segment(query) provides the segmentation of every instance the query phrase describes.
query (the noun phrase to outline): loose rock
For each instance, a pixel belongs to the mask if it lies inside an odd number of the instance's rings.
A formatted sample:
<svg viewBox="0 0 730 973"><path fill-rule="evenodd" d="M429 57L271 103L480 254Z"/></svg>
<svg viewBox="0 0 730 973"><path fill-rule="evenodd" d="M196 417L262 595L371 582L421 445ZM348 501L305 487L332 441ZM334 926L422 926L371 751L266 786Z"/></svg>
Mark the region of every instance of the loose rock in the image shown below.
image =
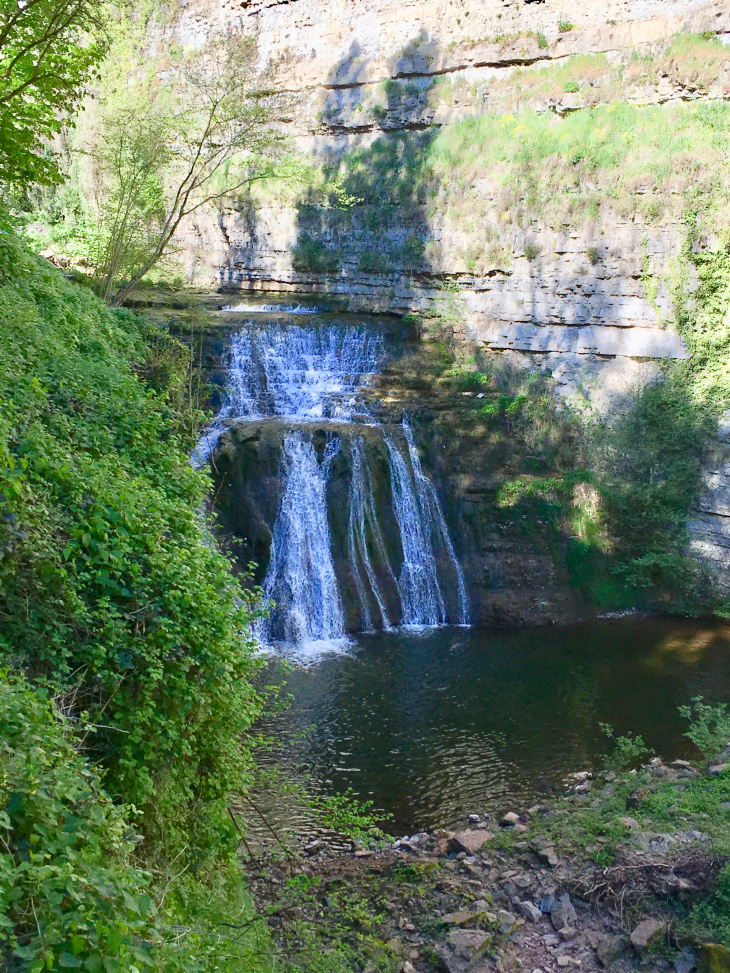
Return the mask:
<svg viewBox="0 0 730 973"><path fill-rule="evenodd" d="M470 855L481 849L484 844L493 839L494 835L490 831L478 830L476 831L464 831L458 832L450 839L448 847L452 851L463 852Z"/></svg>
<svg viewBox="0 0 730 973"><path fill-rule="evenodd" d="M663 921L655 918L648 918L640 923L634 930L631 935L631 942L635 949L640 950L645 949L658 939L663 933L665 929L665 925Z"/></svg>
<svg viewBox="0 0 730 973"><path fill-rule="evenodd" d="M697 959L695 952L691 947L687 946L675 957L674 964L675 973L690 973L696 967Z"/></svg>
<svg viewBox="0 0 730 973"><path fill-rule="evenodd" d="M522 901L517 907L519 912L534 923L540 922L542 918L542 914L539 908L530 901Z"/></svg>

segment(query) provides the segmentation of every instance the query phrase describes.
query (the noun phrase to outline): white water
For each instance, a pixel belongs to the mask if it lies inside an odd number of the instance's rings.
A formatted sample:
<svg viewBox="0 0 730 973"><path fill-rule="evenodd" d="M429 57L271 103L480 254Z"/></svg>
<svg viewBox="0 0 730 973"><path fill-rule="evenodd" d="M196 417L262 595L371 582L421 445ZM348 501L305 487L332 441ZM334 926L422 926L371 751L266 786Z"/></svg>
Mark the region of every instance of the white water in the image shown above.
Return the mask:
<svg viewBox="0 0 730 973"><path fill-rule="evenodd" d="M362 437L353 437L350 443L352 463L352 474L349 497L348 552L350 564L361 605L362 615L361 628L368 633L374 631L367 590L362 578L360 567L361 563L380 614L382 627L388 631L392 628L368 551L367 540L367 528L369 524L374 543L389 576L395 581L386 551L374 501L370 472L367 468Z"/></svg>
<svg viewBox="0 0 730 973"><path fill-rule="evenodd" d="M390 455L391 481L394 505L399 528L403 553L403 563L398 580L402 611L402 625L408 628L432 627L447 623L446 610L440 586L428 528L406 461L398 448L389 437L384 437Z"/></svg>
<svg viewBox="0 0 730 973"><path fill-rule="evenodd" d="M314 651L334 647L333 643L345 643L344 613L333 564L327 513L326 486L330 460L339 448L339 439L331 442L320 467L313 444L305 440L299 431L288 435L284 441L285 485L274 530L269 568L263 585L266 598L275 601L276 609L273 618L264 620L261 631L262 642L280 641L310 648Z"/></svg>
<svg viewBox="0 0 730 973"><path fill-rule="evenodd" d="M271 305L267 304L259 305L248 305L244 303L234 306L226 306L222 307L222 311L232 313L275 313L298 314L315 314L319 313L319 309L313 306L293 305Z"/></svg>
<svg viewBox="0 0 730 973"><path fill-rule="evenodd" d="M360 402L358 392L380 368L385 353L381 334L362 327L274 325L247 327L232 337L229 361L229 379L225 403L191 458L197 466L209 460L218 439L232 421L250 421L270 417L298 423L337 422L344 425L360 422L377 427ZM400 447L383 431L390 464L391 493L404 563L392 569L385 544L363 437L355 434L349 438L352 469L348 501L347 560L361 608L361 629L392 628L384 594L388 588L401 599L400 625L412 630L448 624L449 619L439 577L436 549L451 562L459 596L459 624L469 624L469 607L464 581L436 490L422 468L409 423L403 420L404 444ZM313 443L301 430L289 432L283 442L284 481L264 587L265 597L275 603L271 618L261 622L258 633L263 644L284 643L296 647L299 659L346 646L345 618L332 552L328 520L327 485L330 462L341 446L339 437L330 441L320 465ZM261 305L259 311L283 311L275 305ZM291 313L314 313L313 309L286 309ZM243 311L258 310L243 305L228 310Z"/></svg>
<svg viewBox="0 0 730 973"><path fill-rule="evenodd" d="M423 472L419 456L415 444L411 427L407 417L403 421L403 430L407 442L422 514L424 533L431 538L437 536L446 549L455 571L460 603L460 625L466 626L470 624L469 606L463 572L456 556L436 489L431 481Z"/></svg>

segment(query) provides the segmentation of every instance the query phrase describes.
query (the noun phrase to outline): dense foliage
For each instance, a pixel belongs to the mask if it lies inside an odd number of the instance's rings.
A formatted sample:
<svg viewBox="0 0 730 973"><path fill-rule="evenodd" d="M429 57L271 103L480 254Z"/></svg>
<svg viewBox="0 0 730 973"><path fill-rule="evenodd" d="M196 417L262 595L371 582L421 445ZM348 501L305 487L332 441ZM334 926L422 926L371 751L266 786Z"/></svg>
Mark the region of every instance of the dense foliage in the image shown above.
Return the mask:
<svg viewBox="0 0 730 973"><path fill-rule="evenodd" d="M47 970L56 967L120 971L150 965L149 951L139 944L149 935L152 900L147 891L151 876L134 867L132 860L135 836L123 807L114 805L101 789L99 778L74 748L70 729L59 720L50 701L18 679L0 673L0 771L2 779L0 821L2 838L0 860L0 956L3 969Z"/></svg>
<svg viewBox="0 0 730 973"><path fill-rule="evenodd" d="M33 257L11 236L0 238L0 501L2 508L0 579L1 649L6 658L22 666L37 681L47 681L66 694L65 709L101 726L93 738L93 751L105 768L109 791L145 810L143 823L148 835L170 851L190 841L198 850L230 841L232 827L226 812L228 791L243 784L249 763L238 741L259 708L250 684L251 646L245 635L252 602L232 578L227 561L209 540L203 507L209 480L188 463L190 418L166 390L188 359L174 343L128 312L110 312L91 293L71 283L42 259Z"/></svg>
<svg viewBox="0 0 730 973"><path fill-rule="evenodd" d="M99 0L0 0L0 180L14 182L57 182L60 178L56 159L48 144L71 119L104 52L103 29L105 1Z"/></svg>

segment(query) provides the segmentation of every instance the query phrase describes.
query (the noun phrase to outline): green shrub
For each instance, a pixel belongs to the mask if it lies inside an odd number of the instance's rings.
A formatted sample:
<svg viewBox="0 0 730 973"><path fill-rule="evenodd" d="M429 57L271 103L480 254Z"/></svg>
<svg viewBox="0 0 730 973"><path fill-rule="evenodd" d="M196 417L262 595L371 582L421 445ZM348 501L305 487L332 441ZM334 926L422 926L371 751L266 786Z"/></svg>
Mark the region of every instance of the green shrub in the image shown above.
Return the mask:
<svg viewBox="0 0 730 973"><path fill-rule="evenodd" d="M199 418L187 405L189 352L151 324L125 311L110 311L88 291L69 282L47 262L28 253L14 237L0 236L0 654L20 663L34 680L48 680L66 697L69 714L85 712L101 727L86 743L103 768L108 791L145 811L141 824L149 844L171 855L188 846L198 855L223 855L237 840L226 810L229 793L244 786L250 760L239 741L260 708L249 679L254 666L247 630L253 600L232 577L228 560L212 544L203 508L210 485L208 474L192 469L188 459Z"/></svg>
<svg viewBox="0 0 730 973"><path fill-rule="evenodd" d="M537 36L538 47L541 49L547 49L549 45L548 41L546 37L542 32L538 32L536 36Z"/></svg>
<svg viewBox="0 0 730 973"><path fill-rule="evenodd" d="M714 759L730 742L730 714L727 703L714 706L703 703L703 697L699 696L692 699L691 705L680 706L680 715L690 722L690 728L685 734L704 755L708 759Z"/></svg>
<svg viewBox="0 0 730 973"><path fill-rule="evenodd" d="M73 732L46 697L31 690L23 679L0 671L0 833L3 837L0 865L0 964L5 971L33 971L82 968L91 972L145 970L152 964L151 940L156 938L149 885L151 876L132 864L135 836L126 807L114 805L101 788L99 778L74 747Z"/></svg>
<svg viewBox="0 0 730 973"><path fill-rule="evenodd" d="M365 273L378 274L385 274L392 273L394 269L391 259L391 255L386 252L383 253L376 251L365 250L360 253L358 259L358 268Z"/></svg>
<svg viewBox="0 0 730 973"><path fill-rule="evenodd" d="M567 93L574 93L580 91L578 83L574 80L570 79L571 80L566 81L563 87L563 91Z"/></svg>
<svg viewBox="0 0 730 973"><path fill-rule="evenodd" d="M629 734L616 737L613 729L609 724L601 723L600 728L612 743L612 749L604 758L604 769L616 772L634 768L641 758L650 755L654 752L648 748L640 735Z"/></svg>
<svg viewBox="0 0 730 973"><path fill-rule="evenodd" d="M575 29L576 25L569 21L565 20L560 20L558 26L559 32L569 32L574 29Z"/></svg>
<svg viewBox="0 0 730 973"><path fill-rule="evenodd" d="M537 259L541 252L540 246L532 243L526 243L524 250L525 256L527 260L531 262Z"/></svg>
<svg viewBox="0 0 730 973"><path fill-rule="evenodd" d="M303 233L292 251L292 266L295 271L307 273L334 273L339 269L341 258L339 253L326 247L320 242L307 233Z"/></svg>

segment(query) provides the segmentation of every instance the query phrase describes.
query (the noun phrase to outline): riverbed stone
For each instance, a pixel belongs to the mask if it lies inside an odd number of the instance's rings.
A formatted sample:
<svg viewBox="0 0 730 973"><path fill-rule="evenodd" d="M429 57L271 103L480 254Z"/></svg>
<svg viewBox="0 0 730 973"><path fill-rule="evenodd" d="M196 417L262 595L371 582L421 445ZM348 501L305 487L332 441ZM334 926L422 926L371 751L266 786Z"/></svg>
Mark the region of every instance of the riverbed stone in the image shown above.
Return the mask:
<svg viewBox="0 0 730 973"><path fill-rule="evenodd" d="M456 851L460 853L473 854L480 850L486 843L492 840L494 836L491 832L483 830L465 831L456 832L450 840L448 846L450 851Z"/></svg>
<svg viewBox="0 0 730 973"><path fill-rule="evenodd" d="M500 821L500 825L503 827L513 827L520 822L519 816L514 812L510 811L505 814Z"/></svg>

